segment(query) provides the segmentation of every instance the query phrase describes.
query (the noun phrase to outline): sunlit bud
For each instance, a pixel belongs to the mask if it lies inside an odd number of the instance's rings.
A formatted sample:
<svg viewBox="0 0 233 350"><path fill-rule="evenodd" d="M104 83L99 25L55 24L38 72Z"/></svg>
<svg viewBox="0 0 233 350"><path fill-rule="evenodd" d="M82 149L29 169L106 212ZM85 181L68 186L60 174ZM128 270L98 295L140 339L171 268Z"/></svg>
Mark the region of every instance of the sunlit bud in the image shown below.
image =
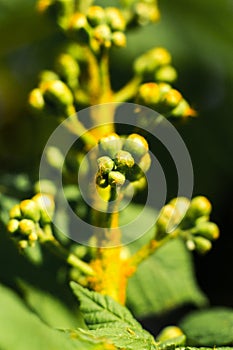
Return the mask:
<svg viewBox="0 0 233 350"><path fill-rule="evenodd" d="M169 65L171 62L171 56L169 52L166 49L158 47L158 48L151 49L151 50L140 56L136 59L134 65L134 69L137 74L154 73L156 69L164 65Z"/></svg>
<svg viewBox="0 0 233 350"><path fill-rule="evenodd" d="M124 18L121 12L118 8L112 7L106 7L105 10L106 20L112 31L124 31L125 29L126 23Z"/></svg>
<svg viewBox="0 0 233 350"><path fill-rule="evenodd" d="M119 47L125 47L126 45L126 36L123 32L117 31L116 31L112 33L112 42L114 46Z"/></svg>
<svg viewBox="0 0 233 350"><path fill-rule="evenodd" d="M193 117L197 115L196 111L192 109L188 103L185 99L182 99L178 105L170 112L169 116L173 118L180 118Z"/></svg>
<svg viewBox="0 0 233 350"><path fill-rule="evenodd" d="M28 100L29 105L33 110L38 111L42 111L45 105L45 103L41 90L39 88L35 88L30 92Z"/></svg>
<svg viewBox="0 0 233 350"><path fill-rule="evenodd" d="M194 245L195 243L195 248L198 253L203 254L207 253L212 247L212 243L207 239L203 237L199 236L195 237L193 237Z"/></svg>
<svg viewBox="0 0 233 350"><path fill-rule="evenodd" d="M139 25L145 25L149 22L155 22L160 18L160 14L158 9L155 3L151 3L147 1L138 1L140 2L136 3L135 10L137 18L137 21Z"/></svg>
<svg viewBox="0 0 233 350"><path fill-rule="evenodd" d="M54 105L59 108L59 107L63 109L64 108L72 105L73 103L73 96L70 90L67 86L66 84L59 80L53 80L55 81L50 81L42 83L41 87L45 101L49 103Z"/></svg>
<svg viewBox="0 0 233 350"><path fill-rule="evenodd" d="M108 175L108 182L110 186L114 186L114 185L118 186L122 186L125 182L125 177L121 172L117 171L111 171Z"/></svg>
<svg viewBox="0 0 233 350"><path fill-rule="evenodd" d="M61 54L57 59L55 66L56 70L59 74L71 87L75 87L76 86L78 81L78 77L80 73L80 69L78 64L76 60L71 56L68 54Z"/></svg>
<svg viewBox="0 0 233 350"><path fill-rule="evenodd" d="M40 84L42 82L46 82L55 80L59 80L59 76L53 71L49 70L43 70L39 75L39 80Z"/></svg>
<svg viewBox="0 0 233 350"><path fill-rule="evenodd" d="M26 219L22 219L19 223L19 232L23 235L29 236L30 234L35 233L36 233L36 228L35 224L32 220Z"/></svg>
<svg viewBox="0 0 233 350"><path fill-rule="evenodd" d="M109 157L114 158L115 154L120 150L121 150L122 144L122 139L117 134L113 133L109 135L100 139L99 144L99 148L100 152L104 155L108 155Z"/></svg>
<svg viewBox="0 0 233 350"><path fill-rule="evenodd" d="M169 229L173 226L173 222L170 221L174 219L173 218L175 213L175 209L174 208L171 204L168 204L163 207L157 220L156 225L159 231L165 235Z"/></svg>
<svg viewBox="0 0 233 350"><path fill-rule="evenodd" d="M212 208L211 204L207 198L203 196L197 196L191 200L190 206L187 212L187 217L188 217L193 220L195 220L200 217L205 216L209 216L211 212Z"/></svg>
<svg viewBox="0 0 233 350"><path fill-rule="evenodd" d="M20 203L20 208L22 215L23 218L33 220L31 221L38 222L40 218L40 211L39 207L36 202L33 201L33 200L27 199L29 200L25 200Z"/></svg>
<svg viewBox="0 0 233 350"><path fill-rule="evenodd" d="M155 108L157 105L159 101L160 97L160 90L158 84L154 83L144 83L146 84L142 84L139 88L137 96L137 102L140 104L142 104L152 108Z"/></svg>
<svg viewBox="0 0 233 350"><path fill-rule="evenodd" d="M53 196L52 196L48 194L44 194L38 193L31 199L34 201L38 204L40 211L41 218L40 221L43 224L51 223L54 214L55 206Z"/></svg>
<svg viewBox="0 0 233 350"><path fill-rule="evenodd" d="M75 39L80 43L87 43L89 40L89 32L87 19L85 15L81 13L78 12L78 13L73 14L71 18L69 23L69 27L70 33L74 35Z"/></svg>
<svg viewBox="0 0 233 350"><path fill-rule="evenodd" d="M163 66L156 70L155 75L155 80L158 81L171 83L175 81L177 78L177 73L175 69L172 66L168 65L167 66Z"/></svg>
<svg viewBox="0 0 233 350"><path fill-rule="evenodd" d="M18 248L21 250L26 249L28 246L28 241L26 240L20 240L18 243Z"/></svg>
<svg viewBox="0 0 233 350"><path fill-rule="evenodd" d="M93 36L97 41L100 45L107 47L110 47L111 45L111 31L108 25L104 24L100 24L102 25L99 25L93 29Z"/></svg>
<svg viewBox="0 0 233 350"><path fill-rule="evenodd" d="M162 95L161 99L161 103L165 109L172 109L176 107L181 101L182 99L182 95L175 89L170 89L169 91Z"/></svg>
<svg viewBox="0 0 233 350"><path fill-rule="evenodd" d="M19 225L19 221L16 219L12 219L8 222L7 227L8 232L13 234L14 233L18 231Z"/></svg>
<svg viewBox="0 0 233 350"><path fill-rule="evenodd" d="M148 152L149 147L147 142L145 138L142 136L138 134L130 134L126 139L124 143L123 149L131 153L133 157L137 160L141 158L144 154Z"/></svg>
<svg viewBox="0 0 233 350"><path fill-rule="evenodd" d="M104 23L106 18L105 17L105 12L103 8L99 6L90 6L87 13L87 19L91 26L95 27L96 26Z"/></svg>
<svg viewBox="0 0 233 350"><path fill-rule="evenodd" d="M211 222L202 222L192 229L191 233L194 235L199 235L208 239L209 240L214 240L218 238L219 236L219 229L217 225L215 223Z"/></svg>
<svg viewBox="0 0 233 350"><path fill-rule="evenodd" d="M106 156L103 156L97 159L97 161L98 169L101 174L106 174L110 172L113 168L114 166L114 162L110 157Z"/></svg>
<svg viewBox="0 0 233 350"><path fill-rule="evenodd" d="M19 204L15 204L17 205L14 205L11 209L9 213L10 218L21 219L22 217L22 216Z"/></svg>
<svg viewBox="0 0 233 350"><path fill-rule="evenodd" d="M118 170L119 170L122 172L127 172L129 168L132 168L134 164L134 159L130 153L126 151L121 150L117 152L115 156L114 161Z"/></svg>
<svg viewBox="0 0 233 350"><path fill-rule="evenodd" d="M165 327L159 334L156 339L157 341L161 341L161 342L174 338L176 338L183 335L183 333L181 329L175 326L167 326L169 327Z"/></svg>

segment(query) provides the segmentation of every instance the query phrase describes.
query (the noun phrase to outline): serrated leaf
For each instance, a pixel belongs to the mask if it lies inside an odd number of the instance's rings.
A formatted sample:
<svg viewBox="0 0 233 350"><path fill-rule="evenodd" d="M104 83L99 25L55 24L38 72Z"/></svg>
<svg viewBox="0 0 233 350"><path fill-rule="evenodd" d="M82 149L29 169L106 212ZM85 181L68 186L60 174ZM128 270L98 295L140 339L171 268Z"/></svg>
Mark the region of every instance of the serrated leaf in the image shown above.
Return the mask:
<svg viewBox="0 0 233 350"><path fill-rule="evenodd" d="M0 307L1 311L0 316L0 350L39 350L43 349L56 350L75 350L79 349L92 350L114 350L114 347L113 347L102 340L96 340L90 337L84 336L80 333L76 333L76 337L73 337L71 332L67 333L53 329L44 324L36 315L29 310L16 294L9 289L1 285L0 286Z"/></svg>
<svg viewBox="0 0 233 350"><path fill-rule="evenodd" d="M193 312L182 320L179 326L183 331L186 335L187 339L187 344L197 346L212 346L233 345L233 309L220 307L216 307L211 309L207 310Z"/></svg>
<svg viewBox="0 0 233 350"><path fill-rule="evenodd" d="M193 304L197 306L202 306L206 304L207 300L203 293L198 286L195 278L192 259L191 255L181 240L177 239L168 243L162 247L154 254L139 266L138 270L129 281L127 293L127 304L130 310L138 317L146 316L150 314L157 314L174 309L185 304ZM152 236L154 232L150 231L143 237L128 246L131 251L135 252L141 245L146 243ZM149 216L151 209L146 209Z"/></svg>
<svg viewBox="0 0 233 350"><path fill-rule="evenodd" d="M31 285L23 280L19 280L18 283L23 294L24 299L26 303L45 323L54 328L65 329L74 329L79 327L81 328L85 328L85 324L83 319L78 309L71 309L55 296L43 290Z"/></svg>
<svg viewBox="0 0 233 350"><path fill-rule="evenodd" d="M108 296L105 296L82 287L75 282L71 282L71 287L78 298L80 302L80 308L91 334L97 337L103 337L111 341L116 346L121 349L134 350L149 350L156 349L156 344L154 339L147 331L143 330L141 326L133 317L127 308L119 304Z"/></svg>

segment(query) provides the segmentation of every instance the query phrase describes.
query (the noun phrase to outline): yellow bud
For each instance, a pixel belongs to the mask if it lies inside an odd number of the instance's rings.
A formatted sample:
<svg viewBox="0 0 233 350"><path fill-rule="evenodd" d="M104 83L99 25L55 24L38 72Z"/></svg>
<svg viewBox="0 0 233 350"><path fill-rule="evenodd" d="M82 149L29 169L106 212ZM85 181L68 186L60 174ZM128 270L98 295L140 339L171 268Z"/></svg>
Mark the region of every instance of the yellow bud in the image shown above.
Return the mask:
<svg viewBox="0 0 233 350"><path fill-rule="evenodd" d="M112 33L112 42L114 46L119 47L125 47L126 45L126 35L123 33L119 31L116 31Z"/></svg>
<svg viewBox="0 0 233 350"><path fill-rule="evenodd" d="M160 99L160 90L158 84L154 83L150 82L152 83L146 83L141 85L139 88L137 96L137 102L152 108L156 108Z"/></svg>
<svg viewBox="0 0 233 350"><path fill-rule="evenodd" d="M40 221L42 225L44 224L51 223L54 214L55 206L54 200L52 196L48 194L44 194L38 193L31 199L37 203L40 209L40 213L41 217Z"/></svg>
<svg viewBox="0 0 233 350"><path fill-rule="evenodd" d="M148 152L149 148L148 144L145 138L142 136L138 134L130 134L126 139L124 143L123 149L131 153L133 157L135 157L136 160L138 160L144 155Z"/></svg>
<svg viewBox="0 0 233 350"><path fill-rule="evenodd" d="M16 219L12 219L8 222L7 227L8 232L13 234L14 233L18 231L19 225L19 221Z"/></svg>
<svg viewBox="0 0 233 350"><path fill-rule="evenodd" d="M19 204L15 204L17 205L14 205L11 209L9 213L10 218L15 219L21 219L22 217L22 216Z"/></svg>
<svg viewBox="0 0 233 350"><path fill-rule="evenodd" d="M29 105L33 110L38 111L42 111L45 105L45 103L41 90L38 88L36 88L32 90L29 95L28 100Z"/></svg>
<svg viewBox="0 0 233 350"><path fill-rule="evenodd" d="M106 7L105 10L106 20L112 31L124 31L125 29L126 23L124 18L121 12L118 8L112 7Z"/></svg>
<svg viewBox="0 0 233 350"><path fill-rule="evenodd" d="M38 222L40 218L40 211L38 205L32 200L25 200L20 203L20 207L21 213L23 218L32 220L33 221Z"/></svg>
<svg viewBox="0 0 233 350"><path fill-rule="evenodd" d="M32 220L26 219L22 219L19 223L19 232L23 235L29 236L30 235L36 233L36 228L35 224Z"/></svg>
<svg viewBox="0 0 233 350"><path fill-rule="evenodd" d="M99 6L90 6L87 13L87 19L91 26L95 27L96 26L104 23L106 18L105 17L105 12L103 8Z"/></svg>

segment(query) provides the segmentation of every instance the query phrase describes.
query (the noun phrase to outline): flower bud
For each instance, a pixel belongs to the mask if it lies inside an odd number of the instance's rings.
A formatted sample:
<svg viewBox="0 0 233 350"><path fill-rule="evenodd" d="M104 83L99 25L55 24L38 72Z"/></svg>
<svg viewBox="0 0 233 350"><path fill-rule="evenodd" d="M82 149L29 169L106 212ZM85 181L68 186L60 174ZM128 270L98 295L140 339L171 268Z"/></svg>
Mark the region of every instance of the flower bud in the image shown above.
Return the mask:
<svg viewBox="0 0 233 350"><path fill-rule="evenodd" d="M20 208L22 215L23 218L33 220L31 221L38 222L40 219L40 211L39 207L36 202L35 202L32 200L25 200L20 203Z"/></svg>
<svg viewBox="0 0 233 350"><path fill-rule="evenodd" d="M183 98L177 106L170 112L169 117L176 118L183 118L196 116L196 111L191 108L187 101Z"/></svg>
<svg viewBox="0 0 233 350"><path fill-rule="evenodd" d="M41 218L40 221L42 225L51 223L54 214L55 206L54 200L52 196L48 194L44 194L38 193L31 199L34 201L38 204L40 211Z"/></svg>
<svg viewBox="0 0 233 350"><path fill-rule="evenodd" d="M92 27L96 27L96 26L104 23L106 18L105 15L105 10L100 6L90 6L87 13L87 19L89 23Z"/></svg>
<svg viewBox="0 0 233 350"><path fill-rule="evenodd" d="M134 65L134 69L137 74L144 74L153 73L160 67L165 65L169 65L171 62L171 56L169 52L166 49L158 47L150 50L136 59Z"/></svg>
<svg viewBox="0 0 233 350"><path fill-rule="evenodd" d="M23 250L27 248L28 246L28 241L26 240L20 240L18 243L18 248L21 250Z"/></svg>
<svg viewBox="0 0 233 350"><path fill-rule="evenodd" d="M203 196L197 196L191 200L190 206L187 212L186 216L189 218L194 221L198 218L204 216L209 216L211 212L212 208L211 204L207 198Z"/></svg>
<svg viewBox="0 0 233 350"><path fill-rule="evenodd" d="M7 227L7 229L9 233L13 233L12 234L17 232L19 227L19 221L16 219L12 219L8 222Z"/></svg>
<svg viewBox="0 0 233 350"><path fill-rule="evenodd" d="M180 103L182 99L182 95L175 89L170 89L169 91L162 95L161 100L161 104L165 110L170 110L174 108Z"/></svg>
<svg viewBox="0 0 233 350"><path fill-rule="evenodd" d="M46 150L46 157L49 164L56 169L61 170L63 166L64 161L64 157L60 150L58 148L51 146L49 146Z"/></svg>
<svg viewBox="0 0 233 350"><path fill-rule="evenodd" d="M100 139L99 144L99 148L100 152L104 155L108 155L109 157L114 158L115 154L122 148L122 139L117 134L113 133L109 135Z"/></svg>
<svg viewBox="0 0 233 350"><path fill-rule="evenodd" d="M174 224L174 217L175 211L174 207L170 204L166 204L162 209L156 223L156 227L158 231L156 238L159 239L163 238ZM172 222L171 220L172 218Z"/></svg>
<svg viewBox="0 0 233 350"><path fill-rule="evenodd" d="M167 326L160 332L156 339L156 340L161 342L166 341L170 339L179 337L183 335L183 333L181 329L175 326Z"/></svg>
<svg viewBox="0 0 233 350"><path fill-rule="evenodd" d="M73 104L73 96L70 90L67 86L66 84L59 80L55 80L53 81L45 82L41 84L41 87L45 101L49 103L50 104L55 105L55 107L61 108L63 109Z"/></svg>
<svg viewBox="0 0 233 350"><path fill-rule="evenodd" d="M43 70L39 75L39 81L40 83L45 82L56 80L59 80L59 76L53 71L49 70Z"/></svg>
<svg viewBox="0 0 233 350"><path fill-rule="evenodd" d="M165 66L163 66L156 70L155 75L155 80L158 81L171 83L175 81L177 78L177 73L173 66L167 65Z"/></svg>
<svg viewBox="0 0 233 350"><path fill-rule="evenodd" d="M22 217L22 216L19 204L15 204L17 205L14 205L11 209L9 213L10 218L15 219L21 219Z"/></svg>
<svg viewBox="0 0 233 350"><path fill-rule="evenodd" d="M123 150L130 152L135 159L138 160L144 155L148 152L149 147L147 142L145 138L143 136L136 134L130 134L126 139L124 143Z"/></svg>
<svg viewBox="0 0 233 350"><path fill-rule="evenodd" d="M111 171L108 175L108 182L110 186L114 186L114 185L118 186L122 186L125 182L125 178L124 174L120 173L122 172L116 171Z"/></svg>
<svg viewBox="0 0 233 350"><path fill-rule="evenodd" d="M193 243L194 241L196 251L201 254L205 254L206 253L212 248L212 244L209 240L205 238L200 236L197 236L193 238Z"/></svg>
<svg viewBox="0 0 233 350"><path fill-rule="evenodd" d="M56 71L58 72L62 79L63 79L72 87L76 87L78 83L78 77L80 73L80 69L78 64L76 60L71 56L67 54L61 54L57 59L56 64L55 62Z"/></svg>
<svg viewBox="0 0 233 350"><path fill-rule="evenodd" d="M97 161L98 169L101 175L102 174L106 174L113 170L114 166L114 161L109 157L107 156L103 156L97 159Z"/></svg>
<svg viewBox="0 0 233 350"><path fill-rule="evenodd" d="M158 104L160 97L160 90L158 84L154 83L150 82L152 83L146 83L141 85L139 88L137 96L137 102L140 104L142 104L155 109Z"/></svg>
<svg viewBox="0 0 233 350"><path fill-rule="evenodd" d="M128 169L133 167L134 163L134 159L130 153L126 151L121 150L117 152L115 156L114 161L116 165L117 169L124 173L127 172Z"/></svg>
<svg viewBox="0 0 233 350"><path fill-rule="evenodd" d="M79 43L87 43L89 40L89 31L87 19L85 15L81 13L78 12L74 14L71 17L69 24L69 29L71 33Z"/></svg>
<svg viewBox="0 0 233 350"><path fill-rule="evenodd" d="M107 47L107 48L111 46L111 31L108 25L104 24L101 24L94 28L93 32L93 36L101 46L103 46Z"/></svg>
<svg viewBox="0 0 233 350"><path fill-rule="evenodd" d="M45 105L45 103L41 90L39 88L35 88L30 92L28 100L29 105L33 110L38 111L42 111Z"/></svg>
<svg viewBox="0 0 233 350"><path fill-rule="evenodd" d="M135 10L136 20L138 24L143 26L150 22L155 22L160 18L160 14L157 6L153 0L153 2L145 1L138 1L135 6Z"/></svg>
<svg viewBox="0 0 233 350"><path fill-rule="evenodd" d="M214 240L218 238L219 236L219 229L217 225L215 223L211 222L201 222L193 229L192 229L191 233L194 235L198 235L204 237L209 240Z"/></svg>
<svg viewBox="0 0 233 350"><path fill-rule="evenodd" d="M124 18L121 12L118 8L112 7L106 7L105 10L106 20L112 31L124 31L125 29L126 23Z"/></svg>
<svg viewBox="0 0 233 350"><path fill-rule="evenodd" d="M126 36L123 32L117 31L116 31L112 33L112 42L114 46L119 47L125 47L126 45Z"/></svg>
<svg viewBox="0 0 233 350"><path fill-rule="evenodd" d="M30 234L35 233L36 233L36 228L35 224L32 220L26 219L22 219L19 223L19 232L23 235L29 236Z"/></svg>

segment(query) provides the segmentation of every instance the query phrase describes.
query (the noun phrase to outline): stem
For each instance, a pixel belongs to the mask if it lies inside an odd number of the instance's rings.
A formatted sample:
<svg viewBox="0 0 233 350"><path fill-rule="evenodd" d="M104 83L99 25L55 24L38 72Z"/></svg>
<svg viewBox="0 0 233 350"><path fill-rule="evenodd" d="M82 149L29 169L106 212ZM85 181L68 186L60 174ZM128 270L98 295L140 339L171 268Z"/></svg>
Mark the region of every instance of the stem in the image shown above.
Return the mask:
<svg viewBox="0 0 233 350"><path fill-rule="evenodd" d="M138 76L135 76L120 90L113 95L113 101L116 102L122 102L127 101L133 98L136 94L139 86L142 81L142 76L136 75Z"/></svg>
<svg viewBox="0 0 233 350"><path fill-rule="evenodd" d="M107 102L111 102L112 98L112 94L110 78L109 69L109 50L105 48L104 48L101 55L100 62L100 75L101 91L101 95L99 101L101 103Z"/></svg>

